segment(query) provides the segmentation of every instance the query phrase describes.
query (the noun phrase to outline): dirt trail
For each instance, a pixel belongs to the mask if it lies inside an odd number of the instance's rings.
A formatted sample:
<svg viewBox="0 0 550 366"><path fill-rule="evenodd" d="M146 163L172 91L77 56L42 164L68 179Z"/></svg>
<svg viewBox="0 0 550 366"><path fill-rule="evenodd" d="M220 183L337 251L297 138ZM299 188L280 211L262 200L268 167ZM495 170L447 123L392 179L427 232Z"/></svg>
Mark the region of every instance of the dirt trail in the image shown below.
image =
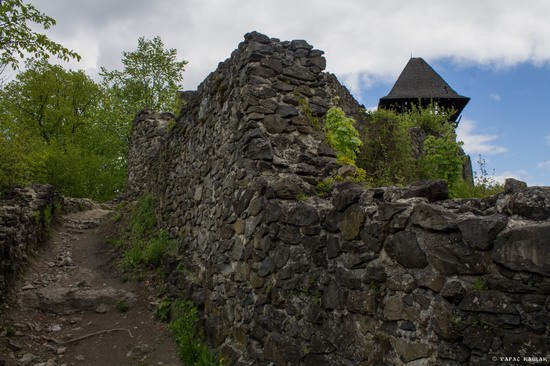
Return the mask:
<svg viewBox="0 0 550 366"><path fill-rule="evenodd" d="M32 259L28 269L16 285L13 298L0 312L0 365L14 366L24 365L65 366L180 365L175 344L169 334L166 325L157 321L150 310L150 303L155 299L153 289L147 287L146 283L126 283L121 281L115 267L113 250L104 241L113 229L106 218L109 211L97 208L88 211L69 214L63 217L63 223L54 228L48 245Z"/></svg>

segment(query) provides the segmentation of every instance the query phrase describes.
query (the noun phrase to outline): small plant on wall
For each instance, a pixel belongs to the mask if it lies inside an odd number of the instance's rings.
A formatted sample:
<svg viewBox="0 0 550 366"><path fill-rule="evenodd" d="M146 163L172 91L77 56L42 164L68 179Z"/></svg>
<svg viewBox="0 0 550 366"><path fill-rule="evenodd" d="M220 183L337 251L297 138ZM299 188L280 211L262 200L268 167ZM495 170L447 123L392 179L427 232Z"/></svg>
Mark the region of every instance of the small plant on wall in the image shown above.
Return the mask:
<svg viewBox="0 0 550 366"><path fill-rule="evenodd" d="M327 111L326 118L325 129L328 142L337 154L338 159L346 164L355 165L355 160L362 144L358 131L354 126L356 122L353 118L347 117L344 111L338 107L332 107Z"/></svg>

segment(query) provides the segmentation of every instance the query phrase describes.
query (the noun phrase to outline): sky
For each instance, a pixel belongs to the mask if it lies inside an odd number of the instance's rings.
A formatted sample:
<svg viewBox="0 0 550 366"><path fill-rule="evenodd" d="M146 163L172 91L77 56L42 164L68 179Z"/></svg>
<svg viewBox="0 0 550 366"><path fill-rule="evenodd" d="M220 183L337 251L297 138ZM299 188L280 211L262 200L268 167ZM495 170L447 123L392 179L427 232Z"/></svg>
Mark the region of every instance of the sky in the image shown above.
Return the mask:
<svg viewBox="0 0 550 366"><path fill-rule="evenodd" d="M136 50L138 37L144 36L147 40L160 35L166 47L178 49L178 57L189 61L184 74L184 89L193 90L242 42L244 34L254 30L282 40L305 39L316 48L325 51L328 72L334 73L362 105L368 108L377 106L379 97L386 96L411 56L424 58L459 94L472 98L462 114L457 137L464 142L464 149L472 158L474 170L480 171L478 161L481 154L484 169L499 182L510 176L525 181L530 185L550 185L550 73L550 1L546 0L414 0L155 0L28 0L41 11L56 19L58 25L44 32L52 39L78 52L82 57L81 62L68 64L70 68L83 69L95 78L100 68L121 69L122 52Z"/></svg>

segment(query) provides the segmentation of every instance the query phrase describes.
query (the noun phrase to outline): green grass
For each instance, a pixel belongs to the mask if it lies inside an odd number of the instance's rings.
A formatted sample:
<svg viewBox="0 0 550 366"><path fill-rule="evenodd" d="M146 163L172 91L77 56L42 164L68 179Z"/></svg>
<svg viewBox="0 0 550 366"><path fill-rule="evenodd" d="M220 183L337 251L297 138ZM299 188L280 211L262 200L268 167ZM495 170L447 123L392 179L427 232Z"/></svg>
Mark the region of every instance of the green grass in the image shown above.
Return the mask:
<svg viewBox="0 0 550 366"><path fill-rule="evenodd" d="M144 277L144 270L158 268L166 258L172 257L177 254L178 244L176 240L170 239L166 230L158 230L157 220L154 209L156 203L154 197L150 195L142 196L131 208L124 204L117 207L112 217L114 221L121 222L125 229L122 233L119 238L113 241L114 245L122 250L122 258L120 259L119 266L122 271L132 279L139 280Z"/></svg>
<svg viewBox="0 0 550 366"><path fill-rule="evenodd" d="M223 365L223 358L211 352L201 339L202 337L197 327L198 317L198 311L192 302L179 300L173 304L174 320L170 322L169 327L176 341L180 358L186 365L205 366L216 366Z"/></svg>

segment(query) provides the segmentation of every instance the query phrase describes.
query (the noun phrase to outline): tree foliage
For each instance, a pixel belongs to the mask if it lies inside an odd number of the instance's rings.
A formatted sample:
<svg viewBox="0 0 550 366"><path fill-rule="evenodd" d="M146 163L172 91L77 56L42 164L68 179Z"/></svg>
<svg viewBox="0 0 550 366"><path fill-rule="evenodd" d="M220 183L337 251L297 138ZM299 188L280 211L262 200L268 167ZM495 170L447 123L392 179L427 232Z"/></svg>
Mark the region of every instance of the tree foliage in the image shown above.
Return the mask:
<svg viewBox="0 0 550 366"><path fill-rule="evenodd" d="M128 146L132 120L141 108L174 109L185 61L176 61L176 50L164 50L162 41L158 37L151 41L140 38L137 52L124 52L124 71L104 72L104 81L99 85L82 71L65 70L62 66L52 65L44 58L27 60L25 71L21 72L0 91L0 169L0 190L12 185L33 182L51 183L63 194L76 197L88 197L100 200L111 199L125 187Z"/></svg>
<svg viewBox="0 0 550 366"><path fill-rule="evenodd" d="M363 144L357 165L366 170L368 182L373 186L404 185L423 179L444 179L448 181L451 194L455 193L459 187L464 185L462 174L465 157L461 149L462 143L457 138L454 124L448 121L453 112L439 109L433 105L427 108L413 108L408 113L396 114L395 112L381 109L369 113L366 131L363 136ZM423 130L426 137L420 146L414 146L420 153L420 158L413 158L413 144L410 131L414 128Z"/></svg>
<svg viewBox="0 0 550 366"><path fill-rule="evenodd" d="M338 107L331 107L326 114L325 128L327 140L336 153L339 160L349 163L354 165L356 157L362 144L358 131L355 129L354 125L356 122L353 118L347 117L344 111Z"/></svg>
<svg viewBox="0 0 550 366"><path fill-rule="evenodd" d="M414 171L415 163L411 153L411 142L407 126L400 116L391 111L384 110L380 109L373 113L369 113L369 117L363 138L363 148L359 157L359 164L367 173L369 183L375 186L402 185L407 183L414 179L415 172Z"/></svg>
<svg viewBox="0 0 550 366"><path fill-rule="evenodd" d="M456 135L454 129L450 124L443 125L439 136L429 135L424 142L424 155L421 157L420 162L422 173L425 177L433 179L438 178L447 180L451 190L462 181L462 176L463 166L465 162L465 157L461 152L461 147L464 143L456 141Z"/></svg>
<svg viewBox="0 0 550 366"><path fill-rule="evenodd" d="M49 39L46 35L35 32L30 28L29 23L35 23L41 25L44 29L48 29L55 25L56 21L52 18L39 11L31 4L24 4L22 0L0 0L0 75L4 71L7 66L17 69L20 61L28 54L37 58L48 58L50 54L66 61L73 59L80 60L80 56L75 52Z"/></svg>
<svg viewBox="0 0 550 366"><path fill-rule="evenodd" d="M18 178L4 184L4 188L11 183L40 182L52 184L64 194L77 197L89 197L101 200L110 198L123 187L125 179L125 144L116 133L117 129L103 109L101 101L103 94L100 87L81 71L67 71L60 66L50 64L45 60L28 60L25 71L20 73L0 93L0 130L4 149L19 156L17 164L10 164L12 175Z"/></svg>
<svg viewBox="0 0 550 366"><path fill-rule="evenodd" d="M176 112L179 105L177 92L181 87L183 79L183 72L187 61L177 61L177 51L173 49L164 49L164 45L160 37L156 37L149 41L142 37L138 41L137 50L132 52L123 52L122 62L124 66L123 70L108 71L105 67L100 70L106 87L113 95L113 99L119 102L119 107L123 115L132 118L136 112L142 109L150 109Z"/></svg>

